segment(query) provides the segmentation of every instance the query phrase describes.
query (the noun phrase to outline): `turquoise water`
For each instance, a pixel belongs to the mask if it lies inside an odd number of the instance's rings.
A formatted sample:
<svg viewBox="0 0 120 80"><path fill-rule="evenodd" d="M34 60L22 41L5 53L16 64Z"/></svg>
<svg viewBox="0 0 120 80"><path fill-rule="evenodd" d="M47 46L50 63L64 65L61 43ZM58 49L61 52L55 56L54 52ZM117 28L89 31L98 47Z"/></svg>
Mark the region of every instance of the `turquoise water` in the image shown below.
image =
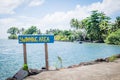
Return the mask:
<svg viewBox="0 0 120 80"><path fill-rule="evenodd" d="M101 44L95 43L85 43L81 44L69 42L54 42L56 43L51 44L53 43L48 44L49 58L49 65L54 67L57 61L57 56L60 56L62 58L63 62L63 66L66 67L70 65L77 64L79 64L81 62L91 61L96 59L99 58L104 58L115 54L119 54L120 52L120 46L114 45ZM23 51L22 44L18 44L18 41L16 40L0 40L0 80L5 80L5 78L12 76L22 67L23 63ZM28 62L29 67L31 68L35 68L40 69L43 65L44 67L45 63L44 58L45 60L44 53L44 44L27 44Z"/></svg>

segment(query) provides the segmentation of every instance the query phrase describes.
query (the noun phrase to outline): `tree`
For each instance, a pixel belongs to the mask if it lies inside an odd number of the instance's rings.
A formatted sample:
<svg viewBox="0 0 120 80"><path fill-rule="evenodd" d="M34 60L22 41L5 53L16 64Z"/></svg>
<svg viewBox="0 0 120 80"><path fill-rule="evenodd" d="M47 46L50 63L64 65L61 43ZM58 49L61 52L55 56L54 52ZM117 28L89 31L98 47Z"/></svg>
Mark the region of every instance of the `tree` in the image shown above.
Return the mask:
<svg viewBox="0 0 120 80"><path fill-rule="evenodd" d="M96 10L92 11L92 14L88 17L80 21L77 21L79 20L72 18L74 19L71 19L70 23L71 27L73 27L77 29L84 29L85 33L87 32L87 35L84 35L84 39L85 41L85 36L87 36L87 37L90 41L94 41L103 42L106 37L107 37L108 33L107 33L109 30L109 20L111 19L102 12L98 12L98 10Z"/></svg>
<svg viewBox="0 0 120 80"><path fill-rule="evenodd" d="M8 29L7 32L8 33L11 35L7 38L12 39L17 39L17 34L19 33L19 29L15 27L12 27Z"/></svg>
<svg viewBox="0 0 120 80"><path fill-rule="evenodd" d="M92 41L97 41L95 40L99 41L102 41L103 42L105 37L102 37L108 33L106 33L107 31L108 25L110 18L105 15L104 13L100 12L99 12L96 10L91 12L93 13L90 15L91 16L84 19L81 21L83 26L81 27L84 27L86 29L87 33L87 37Z"/></svg>
<svg viewBox="0 0 120 80"><path fill-rule="evenodd" d="M105 42L109 44L111 44L120 45L120 29L116 30L118 31L113 32L106 38Z"/></svg>
<svg viewBox="0 0 120 80"><path fill-rule="evenodd" d="M73 18L74 19L71 19L70 23L71 27L76 28L74 29L79 29L80 25L79 21L77 19Z"/></svg>
<svg viewBox="0 0 120 80"><path fill-rule="evenodd" d="M8 29L7 32L8 33L13 35L14 33L16 35L19 31L19 29L15 27L12 27Z"/></svg>
<svg viewBox="0 0 120 80"><path fill-rule="evenodd" d="M25 34L37 34L38 30L36 26L31 26L31 27L27 29L24 33Z"/></svg>
<svg viewBox="0 0 120 80"><path fill-rule="evenodd" d="M22 29L19 29L19 34L24 34L25 29L24 28L20 28Z"/></svg>
<svg viewBox="0 0 120 80"><path fill-rule="evenodd" d="M115 22L112 27L111 29L113 33L114 32L119 29L120 29L120 16L119 16L117 17L116 18Z"/></svg>
<svg viewBox="0 0 120 80"><path fill-rule="evenodd" d="M40 34L41 34L41 30L39 29L37 33Z"/></svg>

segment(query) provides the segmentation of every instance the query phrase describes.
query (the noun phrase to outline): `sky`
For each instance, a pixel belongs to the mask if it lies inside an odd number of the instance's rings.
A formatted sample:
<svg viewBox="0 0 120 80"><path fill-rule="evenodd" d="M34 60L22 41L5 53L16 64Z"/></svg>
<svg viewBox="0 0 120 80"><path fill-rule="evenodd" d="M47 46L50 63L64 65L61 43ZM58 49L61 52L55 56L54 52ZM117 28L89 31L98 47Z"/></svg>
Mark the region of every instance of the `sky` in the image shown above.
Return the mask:
<svg viewBox="0 0 120 80"><path fill-rule="evenodd" d="M25 28L26 29L32 26L38 26L36 27L42 31L40 32L44 32L43 33L47 30L52 29L57 29L66 30L71 29L70 25L70 21L72 18L76 18L79 20L81 20L89 16L90 15L92 10L98 10L101 12L103 12L108 16L112 18L112 21L114 21L117 16L120 16L120 0L0 0L0 39L3 38L7 38L9 34L7 34L7 30L11 27Z"/></svg>

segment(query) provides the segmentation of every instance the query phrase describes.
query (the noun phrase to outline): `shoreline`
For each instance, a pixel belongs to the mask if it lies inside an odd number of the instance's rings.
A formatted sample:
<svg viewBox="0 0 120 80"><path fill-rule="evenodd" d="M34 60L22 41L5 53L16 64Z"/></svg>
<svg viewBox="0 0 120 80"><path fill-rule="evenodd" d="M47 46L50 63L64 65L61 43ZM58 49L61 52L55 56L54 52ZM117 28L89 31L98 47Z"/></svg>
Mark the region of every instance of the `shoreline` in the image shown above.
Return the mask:
<svg viewBox="0 0 120 80"><path fill-rule="evenodd" d="M117 69L113 67L117 67L118 70L120 66L120 54L116 54L118 55L113 55L116 56L116 59L112 60L114 61L109 61L109 60L111 57L97 59L93 61L87 62L83 62L79 64L75 65L69 66L66 68L61 68L57 70L55 70L43 71L38 74L29 76L24 79L25 80L43 80L41 79L46 80L70 80L71 78L71 73L73 77L72 80L80 80L80 76L79 78L79 76L76 76L80 74L84 75L84 73L86 74L86 79L85 77L83 78L81 78L81 80L120 80L120 75L119 77L118 75L119 79L116 79L112 77L111 79L104 78L104 76L118 73L119 72L117 72L112 73L112 68L115 69L116 72L116 70ZM92 79L92 77L87 76L88 75L94 76L93 75L89 73L92 73L92 71L87 73L86 71L85 73L85 70L87 71L88 68L90 68L89 71L91 68L94 72L95 69L95 71L99 71L100 76L97 74L97 76L94 77L97 79ZM108 70L107 69L106 65L107 67L109 64ZM94 66L96 67L92 68L90 67ZM98 68L103 68L101 69L96 69ZM105 70L110 73L106 73L105 72L107 72ZM86 68L84 69L86 70L81 69L84 68ZM80 68L80 72L78 72L79 70ZM102 75L103 74L104 74L105 73L105 74L105 75ZM93 74L96 75L95 73ZM110 70L109 68L110 66ZM97 73L98 73L98 72L96 72ZM55 75L57 76L54 76Z"/></svg>

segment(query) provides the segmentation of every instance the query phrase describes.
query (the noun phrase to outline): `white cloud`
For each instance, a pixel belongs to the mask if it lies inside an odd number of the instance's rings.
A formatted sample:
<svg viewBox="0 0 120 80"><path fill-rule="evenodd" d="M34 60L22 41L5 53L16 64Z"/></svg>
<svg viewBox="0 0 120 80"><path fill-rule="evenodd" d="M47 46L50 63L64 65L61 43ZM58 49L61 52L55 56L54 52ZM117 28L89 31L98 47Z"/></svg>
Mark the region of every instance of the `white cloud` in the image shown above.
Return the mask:
<svg viewBox="0 0 120 80"><path fill-rule="evenodd" d="M75 9L70 11L64 12L56 12L52 14L48 14L44 17L43 17L42 21L43 23L52 24L62 24L67 23L67 25L70 21L70 19L75 18L80 19L80 20L88 16L89 16L89 15L86 10L85 10L81 7L79 5L79 9L78 6L78 4Z"/></svg>
<svg viewBox="0 0 120 80"><path fill-rule="evenodd" d="M120 11L120 1L118 0L103 0L103 2L97 2L86 6L76 5L75 9L69 11L63 12L55 12L52 14L47 14L42 18L36 17L32 18L34 17L20 16L15 16L14 18L10 18L0 19L0 36L3 36L1 35L6 34L7 36L6 32L9 27L13 26L17 26L19 28L23 28L21 27L27 28L33 25L38 26L39 30L40 28L42 32L46 32L44 31L51 28L66 29L70 29L70 24L69 24L71 19L73 18L77 18L77 19L81 20L86 17L90 15L90 11L94 10L98 10L101 11L110 16L110 15L115 14L115 13ZM12 10L10 12L14 10L12 8Z"/></svg>
<svg viewBox="0 0 120 80"><path fill-rule="evenodd" d="M70 19L75 18L79 19L80 20L90 15L90 11L94 10L98 10L103 12L107 15L110 16L110 15L115 13L116 12L120 11L120 1L118 0L113 0L115 1L111 0L103 0L103 2L99 3L101 2L97 2L87 6L84 6L76 5L76 8L73 10L65 12L56 12L52 14L47 14L42 20L43 23L50 24L57 24L55 23L59 24L62 23L60 24L64 23L62 24L67 23L67 25L69 21L70 23Z"/></svg>
<svg viewBox="0 0 120 80"><path fill-rule="evenodd" d="M0 14L13 14L16 12L14 10L20 5L23 3L27 2L28 5L28 2L30 2L29 5L30 7L42 5L44 2L44 0L0 0Z"/></svg>
<svg viewBox="0 0 120 80"><path fill-rule="evenodd" d="M6 25L5 24L7 25L12 23L16 21L16 19L12 18L3 18L5 19L0 19L0 24Z"/></svg>
<svg viewBox="0 0 120 80"><path fill-rule="evenodd" d="M0 0L0 14L11 14L15 13L14 10L16 8L24 1L22 0Z"/></svg>
<svg viewBox="0 0 120 80"><path fill-rule="evenodd" d="M88 11L97 10L101 11L108 15L110 15L116 12L120 11L120 0L103 0L103 2L101 4L100 2L94 3L86 7L86 8Z"/></svg>
<svg viewBox="0 0 120 80"><path fill-rule="evenodd" d="M43 4L44 2L44 0L32 0L29 4L30 7L37 6L39 6Z"/></svg>

